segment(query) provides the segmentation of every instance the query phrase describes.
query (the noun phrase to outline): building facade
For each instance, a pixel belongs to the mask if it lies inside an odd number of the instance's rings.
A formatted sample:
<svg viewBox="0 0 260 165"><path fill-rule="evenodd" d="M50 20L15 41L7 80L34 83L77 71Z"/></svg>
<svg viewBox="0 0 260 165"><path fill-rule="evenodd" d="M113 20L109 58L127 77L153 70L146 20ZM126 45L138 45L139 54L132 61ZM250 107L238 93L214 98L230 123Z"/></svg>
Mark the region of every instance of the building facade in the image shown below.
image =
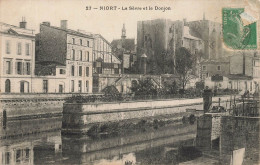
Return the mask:
<svg viewBox="0 0 260 165"><path fill-rule="evenodd" d="M200 66L200 77L203 81L204 80L208 77L214 76L215 75L226 76L230 74L229 58L228 60L219 60L207 59L209 60L205 60L201 61Z"/></svg>
<svg viewBox="0 0 260 165"><path fill-rule="evenodd" d="M98 34L94 34L93 55L93 73L102 74L121 74L121 62L117 56L116 57L112 51L112 47L111 45L102 35Z"/></svg>
<svg viewBox="0 0 260 165"><path fill-rule="evenodd" d="M235 90L240 91L242 95L244 92L248 91L253 94L259 92L260 75L259 74L259 55L256 51L253 55L250 51L244 51L241 53L235 53L233 56L229 57L229 62L217 62L214 60L206 60L201 63L202 75L206 86L213 88L226 89L226 88ZM215 61L213 64L212 61Z"/></svg>
<svg viewBox="0 0 260 165"><path fill-rule="evenodd" d="M196 58L203 49L203 42L201 39L191 35L189 27L185 19L182 21L179 20L175 21L163 19L154 19L156 20L139 21L137 25L137 58L139 62L138 67L142 68L140 61L141 55L145 53L147 56L147 73L152 74L161 74L166 73L171 74L175 73L174 69L175 61L175 54L177 49L184 47L188 49L192 54Z"/></svg>
<svg viewBox="0 0 260 165"><path fill-rule="evenodd" d="M78 31L71 30L67 28L67 21L62 19L60 27L51 26L49 22L43 22L40 26L40 32L37 36L36 47L37 47L36 52L36 75L41 76L58 76L57 73L61 76L67 77L60 82L58 92L83 93L92 93L92 84L93 80L92 75L92 63L93 37ZM44 87L46 83L52 85L49 81L44 79L42 83ZM46 74L46 68L49 68L49 70ZM43 87L43 93L47 89Z"/></svg>
<svg viewBox="0 0 260 165"><path fill-rule="evenodd" d="M93 92L95 93L99 93L106 87L110 85L120 77L118 77L122 72L121 70L122 66L121 61L112 51L112 47L110 43L102 36L99 34L94 34L93 57Z"/></svg>
<svg viewBox="0 0 260 165"><path fill-rule="evenodd" d="M28 93L32 91L32 78L34 75L35 53L35 36L34 31L26 28L27 21L23 20L19 27L11 25L4 23L0 23L0 39L1 43L0 50L0 60L1 64L0 71L0 93Z"/></svg>

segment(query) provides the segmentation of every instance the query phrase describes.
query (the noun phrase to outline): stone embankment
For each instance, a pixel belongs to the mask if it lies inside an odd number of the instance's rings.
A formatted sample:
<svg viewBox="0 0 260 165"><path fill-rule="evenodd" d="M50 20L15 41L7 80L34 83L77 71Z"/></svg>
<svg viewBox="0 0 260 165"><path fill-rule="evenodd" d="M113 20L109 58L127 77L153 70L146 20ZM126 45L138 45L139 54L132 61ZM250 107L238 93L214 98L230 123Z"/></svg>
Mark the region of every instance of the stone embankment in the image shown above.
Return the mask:
<svg viewBox="0 0 260 165"><path fill-rule="evenodd" d="M137 101L103 103L64 103L63 111L62 128L63 133L86 133L92 125L98 123L113 122L117 122L127 120L135 119L139 118L154 117L162 115L171 115L176 114L177 117L179 113L181 113L189 111L189 113L198 110L203 111L203 98L197 98L195 99L179 99L155 100ZM229 97L223 96L225 97L221 97L221 101L220 104L223 106L227 106ZM213 104L218 104L219 97L212 98Z"/></svg>

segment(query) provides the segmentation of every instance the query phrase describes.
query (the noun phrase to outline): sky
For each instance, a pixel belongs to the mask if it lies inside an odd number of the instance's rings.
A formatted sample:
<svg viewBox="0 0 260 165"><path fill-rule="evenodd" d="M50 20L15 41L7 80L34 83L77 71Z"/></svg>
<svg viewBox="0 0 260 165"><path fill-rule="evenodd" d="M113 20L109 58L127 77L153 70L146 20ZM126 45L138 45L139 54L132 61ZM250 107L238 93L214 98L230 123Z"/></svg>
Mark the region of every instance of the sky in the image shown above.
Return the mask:
<svg viewBox="0 0 260 165"><path fill-rule="evenodd" d="M68 20L68 28L75 30L79 29L88 32L100 34L110 42L114 39L117 39L121 37L121 31L123 23L125 23L126 29L126 34L127 38L136 38L137 32L137 21L154 19L158 18L162 18L174 20L181 20L186 17L187 21L202 20L204 12L207 19L218 22L222 22L222 16L221 11L222 7L243 7L247 2L247 0L178 0L130 0L132 1L126 0L0 0L0 21L6 23L18 26L23 16L27 20L27 29L34 29L37 34L39 31L39 25L44 21L49 21L54 26L60 26L60 20ZM137 7L142 7L150 6L155 8L155 6L162 7L169 7L172 9L164 12L160 10L115 10L108 10L104 11L100 10L94 10L93 8L100 8L100 6L117 6L117 8L128 7L132 6ZM91 6L92 10L86 10L86 6ZM260 0L254 0L257 1L260 3Z"/></svg>

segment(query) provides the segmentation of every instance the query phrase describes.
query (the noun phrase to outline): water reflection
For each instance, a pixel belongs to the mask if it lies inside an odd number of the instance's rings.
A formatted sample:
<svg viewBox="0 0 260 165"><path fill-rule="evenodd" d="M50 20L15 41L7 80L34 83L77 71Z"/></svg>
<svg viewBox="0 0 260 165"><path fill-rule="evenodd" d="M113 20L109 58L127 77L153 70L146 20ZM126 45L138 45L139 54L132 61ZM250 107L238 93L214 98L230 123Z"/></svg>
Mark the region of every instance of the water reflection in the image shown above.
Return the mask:
<svg viewBox="0 0 260 165"><path fill-rule="evenodd" d="M218 147L210 147L208 148L196 146L197 124L192 125L188 124L177 123L164 127L159 128L156 130L150 130L133 134L128 134L114 137L100 138L93 139L86 136L61 136L60 131L48 132L5 139L1 139L0 146L0 159L2 164L68 164L111 165L119 165L174 164L230 164L231 160L236 156L236 152L243 147L245 152L244 155L243 164L259 164L259 119L245 118L223 117L221 120L221 132L217 134L220 138L214 137L214 140L219 140Z"/></svg>

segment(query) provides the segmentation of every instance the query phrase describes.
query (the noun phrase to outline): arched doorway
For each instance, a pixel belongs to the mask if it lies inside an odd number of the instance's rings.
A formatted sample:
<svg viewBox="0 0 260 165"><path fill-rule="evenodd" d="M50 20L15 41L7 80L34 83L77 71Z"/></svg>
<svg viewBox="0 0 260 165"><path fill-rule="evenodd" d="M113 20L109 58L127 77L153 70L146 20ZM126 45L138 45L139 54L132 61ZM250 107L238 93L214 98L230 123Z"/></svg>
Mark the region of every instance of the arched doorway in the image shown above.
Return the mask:
<svg viewBox="0 0 260 165"><path fill-rule="evenodd" d="M10 93L11 91L11 84L9 79L8 78L5 82L5 93Z"/></svg>

